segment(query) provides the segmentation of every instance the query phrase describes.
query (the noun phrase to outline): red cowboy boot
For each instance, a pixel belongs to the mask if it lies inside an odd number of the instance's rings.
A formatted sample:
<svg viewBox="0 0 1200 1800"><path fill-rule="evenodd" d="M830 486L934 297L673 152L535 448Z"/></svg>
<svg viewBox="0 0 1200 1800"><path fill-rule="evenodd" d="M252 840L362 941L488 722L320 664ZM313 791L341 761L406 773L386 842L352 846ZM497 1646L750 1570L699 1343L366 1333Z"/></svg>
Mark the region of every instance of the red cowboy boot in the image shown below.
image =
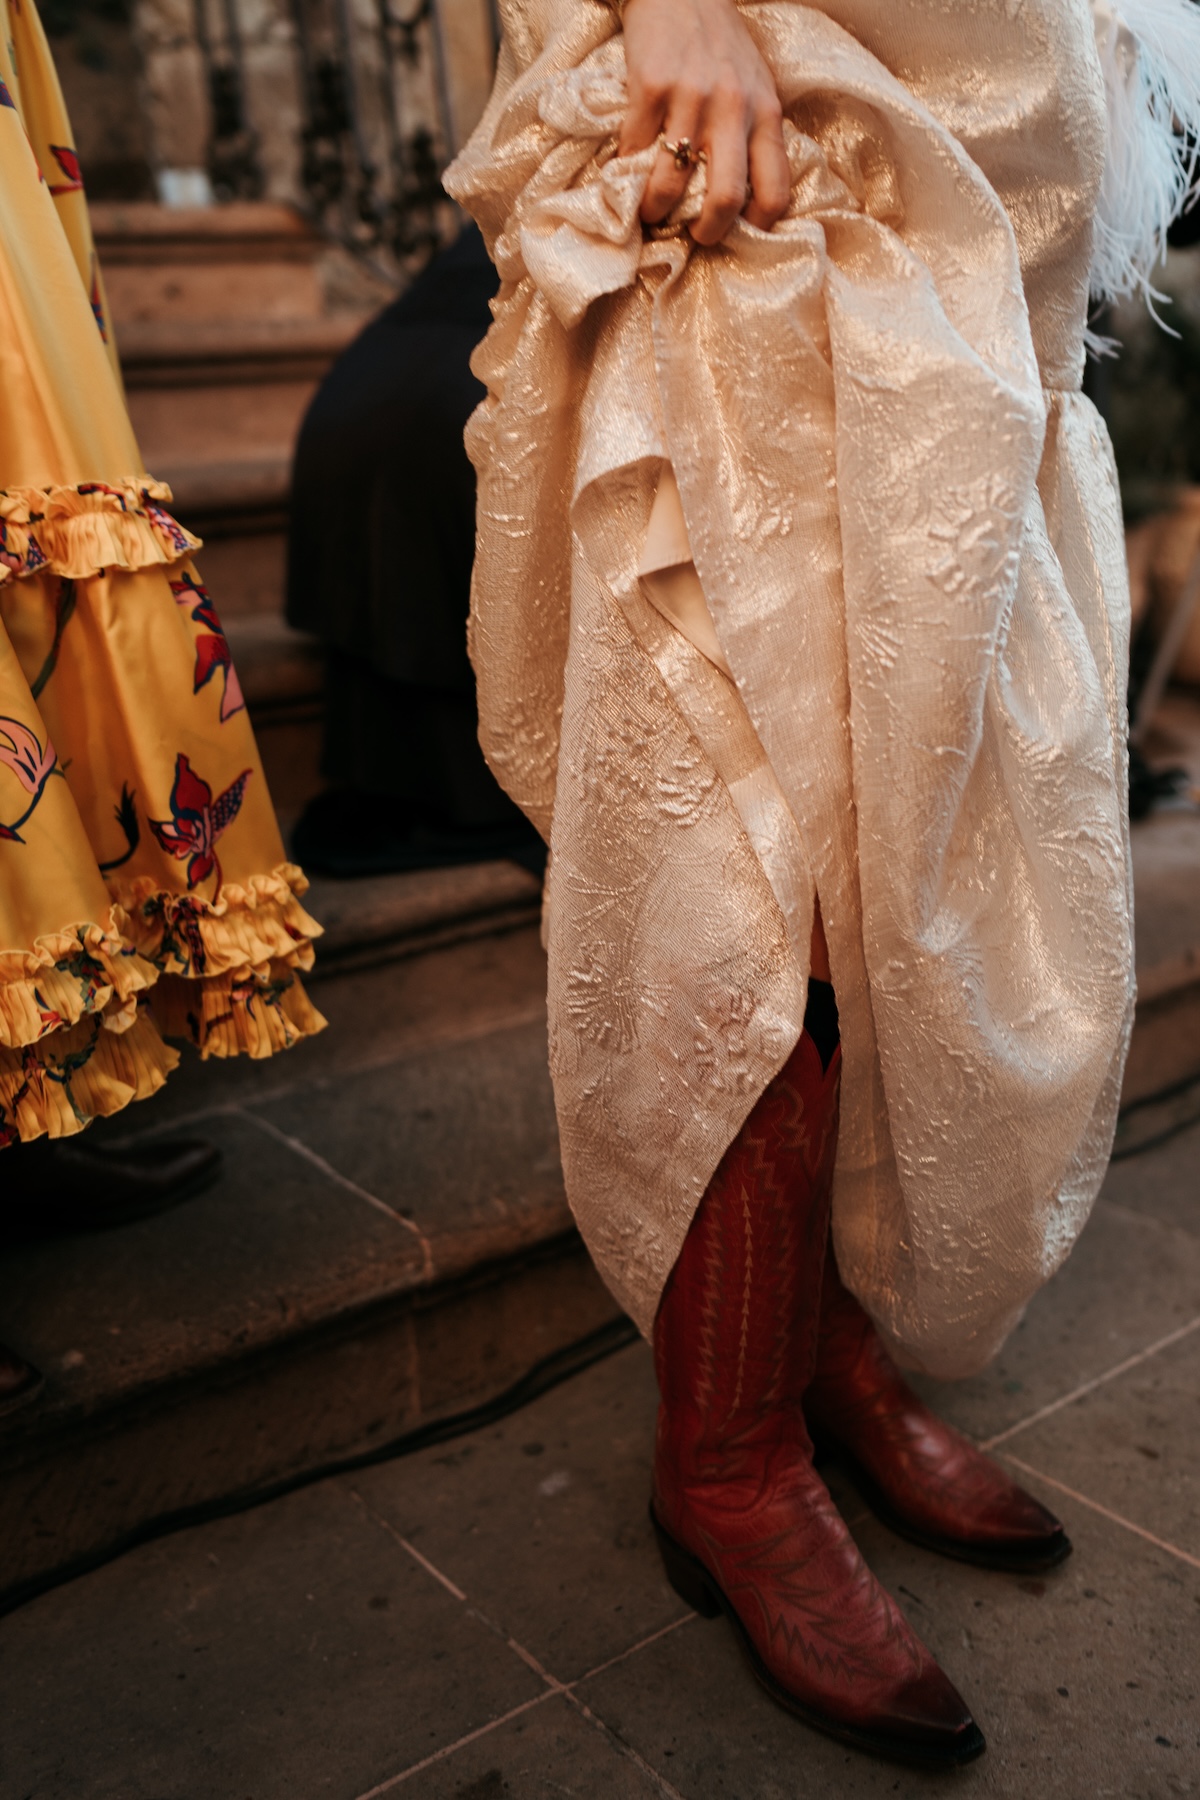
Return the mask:
<svg viewBox="0 0 1200 1800"><path fill-rule="evenodd" d="M814 1361L837 1117L838 1052L826 1071L808 1034L761 1098L713 1177L665 1290L653 1336L660 1393L652 1517L669 1579L682 1598L707 1618L724 1611L737 1630L755 1673L773 1697L806 1722L857 1748L903 1761L936 1765L962 1764L981 1753L985 1743L965 1704L865 1564L813 1465L801 1404Z"/></svg>
<svg viewBox="0 0 1200 1800"><path fill-rule="evenodd" d="M803 1402L807 1423L820 1447L828 1443L847 1458L863 1495L882 1521L900 1535L924 1547L985 1567L1016 1572L1042 1571L1062 1561L1072 1549L1061 1522L964 1437L936 1417L906 1383L865 1312L841 1282L831 1253L826 1259L815 1375Z"/></svg>

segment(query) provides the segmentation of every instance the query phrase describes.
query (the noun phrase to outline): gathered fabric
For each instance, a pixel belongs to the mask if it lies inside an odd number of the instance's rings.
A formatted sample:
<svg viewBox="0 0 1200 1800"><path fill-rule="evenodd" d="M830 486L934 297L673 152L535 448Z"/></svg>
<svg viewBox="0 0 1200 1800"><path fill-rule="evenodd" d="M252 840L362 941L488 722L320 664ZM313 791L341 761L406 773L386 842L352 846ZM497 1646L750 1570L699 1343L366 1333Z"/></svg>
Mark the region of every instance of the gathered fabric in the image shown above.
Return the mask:
<svg viewBox="0 0 1200 1800"><path fill-rule="evenodd" d="M626 96L623 44L610 9L562 0L507 0L499 74L487 113L445 184L481 224L502 279L493 326L473 364L488 390L467 434L480 485L471 637L484 747L495 773L552 845L547 897L551 1058L568 1195L602 1275L646 1333L696 1208L725 1149L801 1035L817 895L841 1017L844 1066L833 1225L839 1271L901 1359L942 1375L969 1374L992 1355L1084 1225L1109 1153L1133 1007L1131 886L1124 786L1128 601L1116 474L1104 425L1080 390L1094 212L1105 156L1104 89L1088 0L985 0L952 9L923 0L753 1L740 9L779 86L793 192L786 217L768 234L739 219L721 246L697 248L685 228L699 207L703 170L666 228L644 231L637 214L655 152L615 153ZM664 592L643 553L667 470L708 623Z"/></svg>
<svg viewBox="0 0 1200 1800"><path fill-rule="evenodd" d="M206 1055L270 1056L322 1027L297 975L310 966L317 926L300 903L308 883L285 855L227 640L192 557L200 542L170 514L171 489L144 472L126 410L69 122L41 26L32 6L8 0L0 60L0 1146L46 1134L58 1138L159 1089L179 1058L166 1037L189 1039Z"/></svg>

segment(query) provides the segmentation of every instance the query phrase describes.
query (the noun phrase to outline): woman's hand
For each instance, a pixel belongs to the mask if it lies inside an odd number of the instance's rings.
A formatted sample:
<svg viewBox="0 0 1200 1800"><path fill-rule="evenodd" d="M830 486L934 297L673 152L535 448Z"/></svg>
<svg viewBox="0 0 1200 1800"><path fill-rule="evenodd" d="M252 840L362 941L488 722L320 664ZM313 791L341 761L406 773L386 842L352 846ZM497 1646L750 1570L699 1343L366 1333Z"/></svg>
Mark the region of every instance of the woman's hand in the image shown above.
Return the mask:
<svg viewBox="0 0 1200 1800"><path fill-rule="evenodd" d="M780 103L771 74L731 0L626 0L623 19L630 102L618 148L624 155L650 146L661 132L672 143L688 140L694 152L704 150L707 160L707 193L701 215L690 226L698 244L719 243L739 214L766 231L783 215L789 199L790 176L782 139ZM647 223L661 223L683 196L691 170L662 148L646 191L640 214Z"/></svg>

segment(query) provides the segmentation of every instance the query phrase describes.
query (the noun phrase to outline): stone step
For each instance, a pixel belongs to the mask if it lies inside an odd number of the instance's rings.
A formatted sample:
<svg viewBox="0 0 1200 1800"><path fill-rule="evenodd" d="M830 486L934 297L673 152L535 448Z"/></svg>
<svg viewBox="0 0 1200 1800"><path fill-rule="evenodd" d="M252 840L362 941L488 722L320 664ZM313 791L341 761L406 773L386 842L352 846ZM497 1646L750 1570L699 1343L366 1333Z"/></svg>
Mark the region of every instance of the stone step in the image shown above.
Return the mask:
<svg viewBox="0 0 1200 1800"><path fill-rule="evenodd" d="M292 207L265 202L176 210L148 203L94 205L91 210L133 422L147 468L174 488L178 515L202 535L239 535L278 531L283 527L292 450L300 420L322 375L369 318L393 295L390 286L322 236Z"/></svg>
<svg viewBox="0 0 1200 1800"><path fill-rule="evenodd" d="M493 936L537 924L541 907L541 884L533 875L513 862L503 861L348 880L314 876L306 903L325 928L320 944L320 966L327 975L371 967L483 936Z"/></svg>
<svg viewBox="0 0 1200 1800"><path fill-rule="evenodd" d="M186 1064L152 1106L116 1122L109 1135L203 1129L223 1142L228 1166L219 1187L169 1213L107 1234L8 1247L0 1266L0 1332L48 1371L43 1400L0 1424L0 1539L6 1546L0 1609L146 1535L275 1490L349 1458L364 1457L503 1395L538 1365L621 1323L573 1231L561 1183L546 1057L538 882L512 864L496 864L352 882L314 881L308 902L327 927L311 989L331 1029L282 1060L265 1064ZM1126 1102L1200 1075L1200 814L1177 812L1135 828L1142 990ZM1195 1103L1187 1096L1158 1111L1134 1107L1130 1141ZM1172 718L1177 741L1189 741L1200 707Z"/></svg>
<svg viewBox="0 0 1200 1800"><path fill-rule="evenodd" d="M370 312L390 297L390 286L320 234L296 208L272 202L232 202L217 207L171 208L150 202L122 203L92 203L89 209L113 317L119 327L156 321L255 320L319 320L340 309Z"/></svg>
<svg viewBox="0 0 1200 1800"><path fill-rule="evenodd" d="M203 557L206 579L217 598L223 619L236 612L280 611L282 606L292 451L267 448L254 455L195 461L184 460L178 440L152 471L172 488L174 513L205 541ZM221 540L237 540L223 551L213 547Z"/></svg>
<svg viewBox="0 0 1200 1800"><path fill-rule="evenodd" d="M286 833L309 801L323 786L320 768L324 709L323 692L323 663L320 648L315 639L292 630L278 613L266 612L226 615L223 619L274 804ZM203 557L200 566L207 582L213 577Z"/></svg>
<svg viewBox="0 0 1200 1800"><path fill-rule="evenodd" d="M153 320L143 323L115 321L127 389L135 392L147 388L187 389L212 386L220 389L269 386L282 382L316 380L362 326L363 315L351 313L316 319L226 318L195 320Z"/></svg>
<svg viewBox="0 0 1200 1800"><path fill-rule="evenodd" d="M161 1216L103 1235L5 1247L3 1330L47 1371L47 1385L39 1404L0 1423L0 1529L5 1545L0 1610L55 1579L199 1508L235 1503L348 1456L359 1457L501 1395L536 1367L619 1320L572 1227L559 1172L541 1000L543 969L535 932L465 942L366 973L342 972L317 985L332 1031L279 1065L247 1071L188 1069L166 1109L123 1124L178 1125L181 1103L226 1152L226 1170L217 1188Z"/></svg>
<svg viewBox="0 0 1200 1800"><path fill-rule="evenodd" d="M1178 766L1187 771L1192 794L1175 807L1163 807L1132 827L1138 991L1137 1020L1122 1094L1126 1108L1200 1075L1200 690L1181 686L1167 691L1142 746L1154 767Z"/></svg>

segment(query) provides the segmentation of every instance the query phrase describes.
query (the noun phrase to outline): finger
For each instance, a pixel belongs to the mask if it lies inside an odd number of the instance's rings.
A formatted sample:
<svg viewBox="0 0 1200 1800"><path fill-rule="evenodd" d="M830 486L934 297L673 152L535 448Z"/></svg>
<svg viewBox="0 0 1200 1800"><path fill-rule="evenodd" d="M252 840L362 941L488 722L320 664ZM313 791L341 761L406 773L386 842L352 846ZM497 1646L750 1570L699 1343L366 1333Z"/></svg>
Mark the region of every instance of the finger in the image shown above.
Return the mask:
<svg viewBox="0 0 1200 1800"><path fill-rule="evenodd" d="M710 130L706 146L708 161L708 178L706 196L700 217L691 226L691 233L697 243L710 246L722 240L746 204L748 163L746 130L740 115L726 114Z"/></svg>
<svg viewBox="0 0 1200 1800"><path fill-rule="evenodd" d="M631 86L628 109L623 120L618 140L618 154L622 156L632 154L652 144L662 129L670 94L666 88L643 86Z"/></svg>
<svg viewBox="0 0 1200 1800"><path fill-rule="evenodd" d="M751 135L748 148L749 178L752 192L750 201L745 210L745 216L750 223L767 232L784 215L790 200L791 175L783 140L780 113L774 112L760 117Z"/></svg>
<svg viewBox="0 0 1200 1800"><path fill-rule="evenodd" d="M682 199L695 165L685 163L680 165L672 153L663 146L653 167L640 210L640 216L647 223L660 223ZM663 133L667 142L682 145L685 140L695 147L697 141L700 110L697 103L685 103L683 110L679 106L678 93Z"/></svg>

